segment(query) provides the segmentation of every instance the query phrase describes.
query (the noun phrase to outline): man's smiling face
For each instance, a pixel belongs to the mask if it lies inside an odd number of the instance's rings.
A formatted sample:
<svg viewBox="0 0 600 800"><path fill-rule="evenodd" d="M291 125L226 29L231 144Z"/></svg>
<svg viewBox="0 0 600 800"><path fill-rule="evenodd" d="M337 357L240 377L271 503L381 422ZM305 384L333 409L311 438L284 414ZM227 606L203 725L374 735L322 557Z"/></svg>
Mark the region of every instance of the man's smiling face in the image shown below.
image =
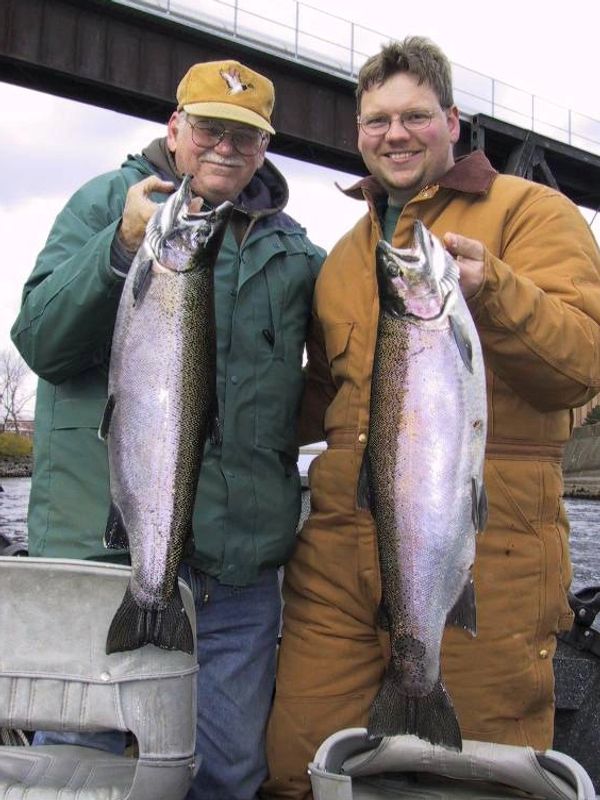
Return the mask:
<svg viewBox="0 0 600 800"><path fill-rule="evenodd" d="M360 117L361 121L382 117L390 120L391 124L387 133L376 136L367 135L359 126L358 148L369 171L386 189L393 204L403 205L424 187L436 181L454 165L453 146L459 137L460 127L457 107L443 109L435 93L428 84L420 84L410 73L402 72L395 74L380 85L375 85L363 93L361 100ZM410 111L420 111L432 113L431 122L425 129L409 131L402 126L398 115Z"/></svg>

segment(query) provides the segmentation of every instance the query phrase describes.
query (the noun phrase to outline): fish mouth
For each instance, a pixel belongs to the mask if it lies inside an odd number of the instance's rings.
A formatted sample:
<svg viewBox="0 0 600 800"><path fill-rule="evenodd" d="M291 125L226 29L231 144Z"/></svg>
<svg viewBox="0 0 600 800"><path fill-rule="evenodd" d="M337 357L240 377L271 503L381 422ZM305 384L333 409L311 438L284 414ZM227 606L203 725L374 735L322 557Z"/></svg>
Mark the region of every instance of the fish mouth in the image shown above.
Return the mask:
<svg viewBox="0 0 600 800"><path fill-rule="evenodd" d="M201 247L208 247L210 242L223 231L233 208L232 202L226 201L215 208L209 206L203 211L203 198L193 196L191 187L192 175L186 174L179 188L163 205L157 216L152 219L147 233L150 249L157 262L168 271L180 273L194 272L200 265L197 259L189 257Z"/></svg>
<svg viewBox="0 0 600 800"><path fill-rule="evenodd" d="M179 216L183 209L188 207L192 201L192 192L191 187L192 175L186 174L183 179L181 185L176 194L173 204L169 222L169 227L172 227Z"/></svg>
<svg viewBox="0 0 600 800"><path fill-rule="evenodd" d="M376 248L377 271L380 294L380 302L385 296L385 304L393 316L401 317L409 322L434 322L443 317L447 310L450 294L444 293L432 267L433 245L430 232L420 221L416 221L414 228L414 247L403 249L395 248L383 239L378 242Z"/></svg>

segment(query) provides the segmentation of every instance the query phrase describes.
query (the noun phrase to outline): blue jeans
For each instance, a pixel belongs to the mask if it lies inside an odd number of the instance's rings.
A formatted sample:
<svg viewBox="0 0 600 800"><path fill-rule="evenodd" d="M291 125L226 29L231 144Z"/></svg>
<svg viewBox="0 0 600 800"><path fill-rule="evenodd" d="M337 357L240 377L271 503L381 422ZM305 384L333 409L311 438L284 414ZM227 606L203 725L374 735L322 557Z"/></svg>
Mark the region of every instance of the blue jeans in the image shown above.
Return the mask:
<svg viewBox="0 0 600 800"><path fill-rule="evenodd" d="M198 651L198 704L196 751L201 757L200 769L185 800L253 800L267 773L265 750L265 729L273 695L275 676L276 648L280 617L280 593L276 568L265 570L256 583L245 587L225 586L210 576L183 566L180 574L191 587L196 607ZM116 753L123 753L126 738L122 732L70 733L40 731L35 734L34 744L67 743L93 747Z"/></svg>

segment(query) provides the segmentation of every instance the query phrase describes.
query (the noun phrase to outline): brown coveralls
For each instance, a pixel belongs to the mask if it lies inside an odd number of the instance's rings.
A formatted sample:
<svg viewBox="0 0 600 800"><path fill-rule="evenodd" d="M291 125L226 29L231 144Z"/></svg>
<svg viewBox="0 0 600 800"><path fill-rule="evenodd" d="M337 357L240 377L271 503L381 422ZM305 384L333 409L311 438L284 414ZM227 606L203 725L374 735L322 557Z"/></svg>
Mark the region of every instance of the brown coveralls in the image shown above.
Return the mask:
<svg viewBox="0 0 600 800"><path fill-rule="evenodd" d="M464 738L547 748L553 740L553 658L556 632L571 625L566 593L571 577L567 522L562 504L561 450L571 431L570 409L584 403L600 390L600 252L579 210L557 191L511 176L497 175L481 152L462 158L436 185L428 186L404 207L391 243L397 247L411 246L413 222L419 218L439 237L449 230L481 241L486 248L484 285L469 304L481 338L485 358L489 416L485 479L490 508L488 527L478 538L475 577L478 637L447 627L443 646L442 676L455 705ZM307 766L320 743L337 729L366 724L369 707L380 683L388 654L387 635L376 626L380 587L375 531L371 514L356 507L356 484L369 424L370 383L378 319L378 301L374 260L375 244L382 234L373 203L382 190L372 177L355 187L371 209L333 249L316 284L309 378L304 407L306 424L323 420L328 449L310 465L312 511L286 572L284 629L275 702L267 737L271 776L264 789L267 797L309 798Z"/></svg>

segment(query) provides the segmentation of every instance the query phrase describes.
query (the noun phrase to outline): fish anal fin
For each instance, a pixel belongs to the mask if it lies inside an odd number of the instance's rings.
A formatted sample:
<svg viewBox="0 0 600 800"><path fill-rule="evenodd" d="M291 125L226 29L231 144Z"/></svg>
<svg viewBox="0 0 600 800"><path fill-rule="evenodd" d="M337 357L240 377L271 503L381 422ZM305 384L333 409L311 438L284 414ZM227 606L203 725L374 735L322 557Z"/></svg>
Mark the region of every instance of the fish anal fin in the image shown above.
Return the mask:
<svg viewBox="0 0 600 800"><path fill-rule="evenodd" d="M102 419L98 431L98 437L105 442L108 437L110 426L110 424L115 406L115 397L112 393L108 398L105 406Z"/></svg>
<svg viewBox="0 0 600 800"><path fill-rule="evenodd" d="M122 517L121 512L115 504L111 502L104 538L104 546L109 549L129 550L129 539Z"/></svg>
<svg viewBox="0 0 600 800"><path fill-rule="evenodd" d="M483 484L480 485L478 508L479 509L478 518L478 532L482 532L486 527L488 516L488 506L487 493Z"/></svg>
<svg viewBox="0 0 600 800"><path fill-rule="evenodd" d="M107 638L106 654L133 650L149 644L168 650L179 650L192 654L194 650L194 640L191 625L183 603L177 582L172 599L163 609L149 609L139 606L128 585L121 605L117 610L110 626Z"/></svg>
<svg viewBox="0 0 600 800"><path fill-rule="evenodd" d="M368 450L365 448L359 474L357 489L357 502L358 508L373 511L373 498L371 489L370 470L370 464Z"/></svg>
<svg viewBox="0 0 600 800"><path fill-rule="evenodd" d="M469 576L460 596L447 616L446 624L461 628L469 632L474 636L476 635L476 606L475 597L474 584L470 571Z"/></svg>
<svg viewBox="0 0 600 800"><path fill-rule="evenodd" d="M473 477L471 482L472 490L472 518L473 524L477 533L481 533L484 529L487 523L488 513L488 502L484 484Z"/></svg>
<svg viewBox="0 0 600 800"><path fill-rule="evenodd" d="M473 374L473 349L469 334L460 318L454 315L450 314L449 321L453 336L455 341L461 358L466 368Z"/></svg>
<svg viewBox="0 0 600 800"><path fill-rule="evenodd" d="M429 694L422 696L407 695L401 691L399 677L390 663L381 687L371 707L367 731L370 738L408 734L412 734L430 742L457 751L462 751L462 738L456 714L449 696L440 679Z"/></svg>

